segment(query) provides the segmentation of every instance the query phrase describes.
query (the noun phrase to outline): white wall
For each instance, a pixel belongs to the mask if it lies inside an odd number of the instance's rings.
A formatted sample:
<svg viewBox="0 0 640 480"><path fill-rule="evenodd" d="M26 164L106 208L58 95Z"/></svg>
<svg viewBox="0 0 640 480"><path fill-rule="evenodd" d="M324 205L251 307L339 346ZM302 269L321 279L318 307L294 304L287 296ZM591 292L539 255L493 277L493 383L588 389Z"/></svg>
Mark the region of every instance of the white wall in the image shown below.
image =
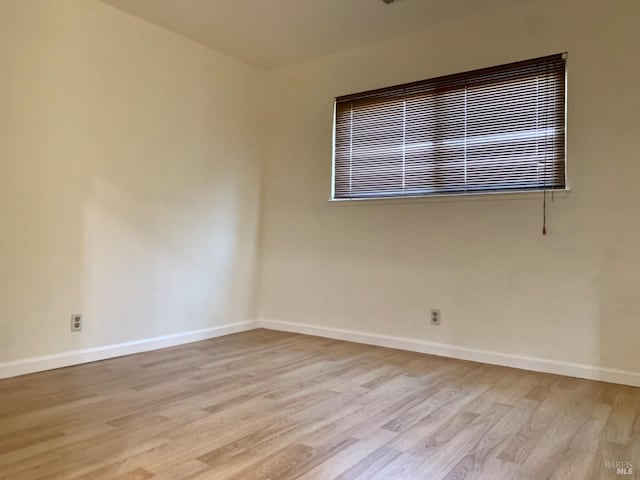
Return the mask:
<svg viewBox="0 0 640 480"><path fill-rule="evenodd" d="M256 70L93 0L2 0L0 10L0 362L205 328L255 318L254 290L259 191L259 167L255 102ZM84 313L85 325L82 333L69 333L69 315L76 312Z"/></svg>
<svg viewBox="0 0 640 480"><path fill-rule="evenodd" d="M640 271L639 156L637 149L640 5L635 1L531 1L528 6L490 12L360 50L263 73L93 0L4 0L0 10L0 362L189 331L258 317L440 342L467 347L640 372ZM549 206L549 237L540 235L541 199L528 197L393 203L329 204L332 98L338 95L564 51L570 51L569 168L573 193ZM86 317L83 333L69 333L69 315L79 311ZM443 326L436 328L426 325L430 306L442 308ZM256 112L254 92L263 92L262 112ZM258 229L261 261L256 266ZM259 278L259 299L253 287Z"/></svg>
<svg viewBox="0 0 640 480"><path fill-rule="evenodd" d="M635 0L610 2L545 0L440 25L434 29L349 53L325 57L268 73L265 108L265 151L261 245L260 318L434 341L460 346L640 372L640 187L640 151L637 146L640 105L640 28L640 4ZM541 236L541 197L494 197L467 201L328 204L331 164L332 98L339 95L550 54L569 51L569 179L574 192L549 206L549 236ZM430 327L426 318L430 306L442 308L443 326Z"/></svg>

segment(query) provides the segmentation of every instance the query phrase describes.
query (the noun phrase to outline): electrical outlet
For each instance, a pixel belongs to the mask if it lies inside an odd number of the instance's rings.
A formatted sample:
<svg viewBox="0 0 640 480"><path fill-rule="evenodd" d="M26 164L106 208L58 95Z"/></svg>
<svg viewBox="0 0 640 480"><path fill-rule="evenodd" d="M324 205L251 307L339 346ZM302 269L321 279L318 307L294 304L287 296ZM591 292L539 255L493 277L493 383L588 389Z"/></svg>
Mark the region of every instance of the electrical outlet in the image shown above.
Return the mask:
<svg viewBox="0 0 640 480"><path fill-rule="evenodd" d="M80 314L72 314L71 317L71 331L74 332L81 331L82 329L82 315Z"/></svg>
<svg viewBox="0 0 640 480"><path fill-rule="evenodd" d="M441 311L438 309L431 309L430 312L430 321L431 325L435 325L439 326L441 323Z"/></svg>

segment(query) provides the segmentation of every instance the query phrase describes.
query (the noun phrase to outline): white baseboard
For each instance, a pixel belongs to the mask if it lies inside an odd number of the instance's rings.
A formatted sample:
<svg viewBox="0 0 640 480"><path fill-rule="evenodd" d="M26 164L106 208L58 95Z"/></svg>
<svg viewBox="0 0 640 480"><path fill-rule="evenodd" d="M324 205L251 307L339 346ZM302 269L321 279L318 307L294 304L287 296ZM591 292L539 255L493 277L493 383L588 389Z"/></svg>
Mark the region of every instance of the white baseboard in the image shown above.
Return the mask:
<svg viewBox="0 0 640 480"><path fill-rule="evenodd" d="M31 373L80 364L190 343L259 328L318 336L323 337L459 359L568 376L640 387L640 373L596 366L523 356L406 338L288 322L271 320L247 321L198 330L115 344L8 362L0 362L0 379Z"/></svg>
<svg viewBox="0 0 640 480"><path fill-rule="evenodd" d="M127 342L73 351L50 355L0 363L0 378L5 378L80 364L169 347L208 339L253 329L257 327L256 322L250 321L244 321L220 326Z"/></svg>
<svg viewBox="0 0 640 480"><path fill-rule="evenodd" d="M635 372L606 368L598 366L574 363L524 356L503 353L413 339L375 334L289 322L270 320L262 320L256 323L263 328L274 330L318 336L322 337L423 353L453 358L528 370L621 384L640 387L640 372Z"/></svg>

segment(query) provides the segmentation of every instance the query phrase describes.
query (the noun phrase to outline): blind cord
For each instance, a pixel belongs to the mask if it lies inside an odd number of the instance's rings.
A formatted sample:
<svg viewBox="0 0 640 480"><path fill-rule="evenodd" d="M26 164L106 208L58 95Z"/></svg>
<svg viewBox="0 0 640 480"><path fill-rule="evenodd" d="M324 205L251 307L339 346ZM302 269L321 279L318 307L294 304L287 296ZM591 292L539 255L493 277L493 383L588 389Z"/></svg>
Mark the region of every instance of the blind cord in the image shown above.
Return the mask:
<svg viewBox="0 0 640 480"><path fill-rule="evenodd" d="M547 155L549 147L549 131L547 130L544 140L545 141L544 150L544 159L543 182L543 218L542 235L547 236L546 214L547 202L546 203L547 185L547 162L548 160ZM545 116L545 125L547 124L549 117L549 104L545 101L545 108L544 112ZM545 92L547 87L548 75L548 67L546 64L544 68L545 74ZM555 95L555 84L553 84L553 90Z"/></svg>
<svg viewBox="0 0 640 480"><path fill-rule="evenodd" d="M543 191L543 222L542 233L543 235L547 235L546 221L546 186L545 184L545 188Z"/></svg>

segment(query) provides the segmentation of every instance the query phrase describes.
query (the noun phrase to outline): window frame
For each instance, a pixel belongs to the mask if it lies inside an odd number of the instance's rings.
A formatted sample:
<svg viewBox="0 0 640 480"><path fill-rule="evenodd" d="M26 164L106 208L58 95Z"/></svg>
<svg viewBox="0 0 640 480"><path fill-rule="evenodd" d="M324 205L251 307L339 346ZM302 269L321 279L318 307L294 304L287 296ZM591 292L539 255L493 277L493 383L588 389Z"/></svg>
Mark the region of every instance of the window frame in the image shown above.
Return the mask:
<svg viewBox="0 0 640 480"><path fill-rule="evenodd" d="M331 181L329 202L337 204L342 203L399 203L406 202L410 203L434 201L438 202L486 199L523 199L540 198L548 192L553 196L565 199L572 190L569 180L568 129L568 99L569 95L568 86L569 69L568 52L561 52L561 56L564 61L564 122L563 126L564 134L564 187L551 186L544 188L508 189L502 190L481 189L463 192L459 191L439 193L427 193L415 195L388 195L353 197L344 198L335 196L336 174L336 147L337 113L338 103L341 98L359 95L367 95L379 91L383 91L389 88L396 88L421 83L422 81L412 82L334 97L333 104ZM447 76L461 75L473 72L477 70L471 70ZM504 64L486 68L497 68L511 64ZM435 79L442 77L434 77L423 81Z"/></svg>

